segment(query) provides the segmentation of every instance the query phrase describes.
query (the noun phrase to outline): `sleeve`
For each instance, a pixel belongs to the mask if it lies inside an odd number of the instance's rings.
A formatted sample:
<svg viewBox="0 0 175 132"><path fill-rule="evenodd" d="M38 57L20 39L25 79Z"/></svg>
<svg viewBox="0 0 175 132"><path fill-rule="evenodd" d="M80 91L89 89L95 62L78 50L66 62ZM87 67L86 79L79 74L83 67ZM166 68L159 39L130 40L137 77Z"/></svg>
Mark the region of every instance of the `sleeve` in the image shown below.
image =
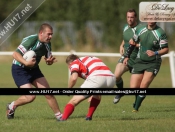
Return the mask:
<svg viewBox="0 0 175 132"><path fill-rule="evenodd" d="M167 48L168 46L168 41L166 33L165 32L160 36L160 40L159 43L161 50L163 48Z"/></svg>
<svg viewBox="0 0 175 132"><path fill-rule="evenodd" d="M22 55L28 51L32 46L32 41L29 39L23 39L20 45L17 47L16 52L20 53Z"/></svg>
<svg viewBox="0 0 175 132"><path fill-rule="evenodd" d="M51 43L49 43L45 45L47 50L46 54L45 55L46 59L47 58L52 55Z"/></svg>

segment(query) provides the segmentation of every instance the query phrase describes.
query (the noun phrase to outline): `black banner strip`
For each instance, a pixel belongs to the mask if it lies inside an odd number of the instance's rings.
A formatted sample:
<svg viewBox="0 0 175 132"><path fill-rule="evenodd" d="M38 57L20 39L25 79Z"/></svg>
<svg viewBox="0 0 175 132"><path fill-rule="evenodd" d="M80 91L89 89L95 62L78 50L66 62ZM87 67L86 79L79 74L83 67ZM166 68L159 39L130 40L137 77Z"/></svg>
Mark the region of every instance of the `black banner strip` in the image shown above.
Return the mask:
<svg viewBox="0 0 175 132"><path fill-rule="evenodd" d="M70 88L72 89L64 88L50 88L44 89L36 88L32 88L26 89L28 88L23 89L17 88L0 88L0 95L117 95L121 94L128 95L175 95L175 88L154 88L140 89L122 88L124 89L110 88L99 88L101 89L93 88Z"/></svg>

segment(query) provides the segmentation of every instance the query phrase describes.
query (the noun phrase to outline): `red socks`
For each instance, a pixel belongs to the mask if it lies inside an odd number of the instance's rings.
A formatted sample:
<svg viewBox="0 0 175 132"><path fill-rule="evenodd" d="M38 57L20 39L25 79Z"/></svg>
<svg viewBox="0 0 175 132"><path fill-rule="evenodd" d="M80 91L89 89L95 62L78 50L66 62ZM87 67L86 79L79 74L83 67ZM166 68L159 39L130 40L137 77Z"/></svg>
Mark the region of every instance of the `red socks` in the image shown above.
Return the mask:
<svg viewBox="0 0 175 132"><path fill-rule="evenodd" d="M90 104L87 116L85 117L92 117L93 114L100 102L101 101L95 98L92 98Z"/></svg>
<svg viewBox="0 0 175 132"><path fill-rule="evenodd" d="M88 112L87 117L92 117L93 114L100 102L101 101L95 98L91 98L93 99L91 100ZM74 105L70 104L67 104L65 107L62 117L62 120L67 120L72 113L73 113L74 109Z"/></svg>
<svg viewBox="0 0 175 132"><path fill-rule="evenodd" d="M62 120L67 120L69 116L73 113L74 110L74 106L71 104L67 104L65 107L62 117Z"/></svg>

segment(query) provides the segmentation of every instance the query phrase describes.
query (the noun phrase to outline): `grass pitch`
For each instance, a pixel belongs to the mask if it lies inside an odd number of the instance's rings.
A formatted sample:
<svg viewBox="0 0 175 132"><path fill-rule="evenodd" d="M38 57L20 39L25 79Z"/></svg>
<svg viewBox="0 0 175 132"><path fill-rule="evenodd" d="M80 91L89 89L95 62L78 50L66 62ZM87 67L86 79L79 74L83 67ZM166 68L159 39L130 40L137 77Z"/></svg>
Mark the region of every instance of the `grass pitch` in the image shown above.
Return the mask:
<svg viewBox="0 0 175 132"><path fill-rule="evenodd" d="M135 132L139 131L144 132L175 132L175 113L174 96L147 96L143 102L141 107L138 113L132 113L132 105L134 101L135 97L131 95L127 95L123 97L117 105L112 103L114 96L102 96L102 100L99 106L94 114L92 121L85 121L85 117L87 113L89 104L87 101L82 102L75 108L74 112L66 122L57 122L52 111L47 104L44 96L37 96L36 100L30 104L18 107L15 113L15 119L11 120L8 120L5 115L6 104L12 101L17 99L19 96L12 95L10 96L1 95L0 98L0 131L7 132L20 132L18 131L27 132L80 132L78 131L87 132ZM66 88L68 80L68 70L67 66L64 62L65 58L63 57L58 57L58 62L51 66L47 66L42 60L40 67L52 88ZM169 67L169 62L165 59L162 64L160 71L155 79L151 84L150 88L171 88L171 77ZM11 75L11 66L12 58L6 59L0 58L1 63L0 64L1 71L0 78L1 78L0 85L1 88L16 88ZM64 107L71 97L60 95L56 95L57 100L62 111L64 110ZM113 72L118 59L114 58L115 59L104 58L104 62L109 66ZM124 83L124 87L129 87L130 72L123 75ZM79 87L84 80L79 79L75 87Z"/></svg>
<svg viewBox="0 0 175 132"><path fill-rule="evenodd" d="M68 73L68 68L65 62L65 57L57 57L58 62L50 66L46 65L44 61L42 60L40 64L40 68L43 73L48 81L50 85L50 87L55 88L66 88L68 85L68 77L69 71ZM0 87L3 88L16 88L16 86L13 80L11 73L11 71L12 57L7 57L1 56L0 59L0 67L1 71L0 78L1 79L0 83ZM161 68L158 74L153 81L150 86L150 88L171 88L172 86L170 70L169 62L167 58L166 60L164 57ZM103 57L102 60L108 65L112 72L113 71L114 72L116 64L117 64L118 58L112 57ZM130 75L132 75L128 72L127 72L121 77L123 77L124 83L124 87L129 88ZM82 83L84 80L82 79L78 79L78 81L75 87L79 87ZM7 59L2 59L5 58Z"/></svg>
<svg viewBox="0 0 175 132"><path fill-rule="evenodd" d="M1 115L0 122L0 127L3 132L17 132L21 131L26 132L78 132L80 131L87 132L134 132L138 131L145 132L175 132L175 113L174 96L147 96L143 102L138 113L132 113L132 106L135 96L128 95L123 97L118 104L112 104L113 96L103 96L101 102L99 106L94 114L92 121L85 121L85 116L86 116L89 104L86 100L80 104L75 108L74 113L70 116L68 120L64 122L57 122L52 111L48 106L44 97L45 96L37 96L36 100L28 105L22 106L17 108L15 114L15 119L10 120L6 119L5 113L5 109L6 103L10 102L18 98L18 96L0 96L0 117ZM63 111L65 105L71 97L65 96L56 95L56 97L62 111Z"/></svg>

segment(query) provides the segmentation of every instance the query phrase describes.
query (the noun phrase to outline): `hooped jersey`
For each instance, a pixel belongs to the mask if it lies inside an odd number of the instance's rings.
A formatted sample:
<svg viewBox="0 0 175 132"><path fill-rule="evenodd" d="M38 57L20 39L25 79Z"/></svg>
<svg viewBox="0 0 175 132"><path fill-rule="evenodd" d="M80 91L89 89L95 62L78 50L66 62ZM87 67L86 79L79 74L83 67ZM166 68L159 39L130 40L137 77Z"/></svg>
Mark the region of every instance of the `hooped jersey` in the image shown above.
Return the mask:
<svg viewBox="0 0 175 132"><path fill-rule="evenodd" d="M135 40L136 41L140 43L139 51L137 57L139 59L143 61L151 61L160 60L161 58L161 56L159 55L157 55L149 57L146 53L147 50L157 51L163 48L168 47L168 42L166 34L162 28L161 28L158 26L157 26L152 30L148 29L147 26L143 26L145 27L140 28L136 31L136 35Z"/></svg>
<svg viewBox="0 0 175 132"><path fill-rule="evenodd" d="M23 38L22 42L21 43L17 48L16 51L22 55L23 56L27 51L31 50L35 51L36 55L36 63L34 67L32 67L32 68L36 67L39 63L43 55L44 56L47 58L51 55L51 43L43 43L39 41L38 36L36 33L35 35L31 35L27 37ZM13 65L14 64L21 66L24 66L21 63L14 59L13 61Z"/></svg>
<svg viewBox="0 0 175 132"><path fill-rule="evenodd" d="M73 72L77 72L79 77L80 77L84 79L85 79L90 76L114 76L114 75L110 70L102 61L102 60L96 57L92 57L86 56L87 57L82 57L73 61L70 65L69 68L72 75Z"/></svg>

